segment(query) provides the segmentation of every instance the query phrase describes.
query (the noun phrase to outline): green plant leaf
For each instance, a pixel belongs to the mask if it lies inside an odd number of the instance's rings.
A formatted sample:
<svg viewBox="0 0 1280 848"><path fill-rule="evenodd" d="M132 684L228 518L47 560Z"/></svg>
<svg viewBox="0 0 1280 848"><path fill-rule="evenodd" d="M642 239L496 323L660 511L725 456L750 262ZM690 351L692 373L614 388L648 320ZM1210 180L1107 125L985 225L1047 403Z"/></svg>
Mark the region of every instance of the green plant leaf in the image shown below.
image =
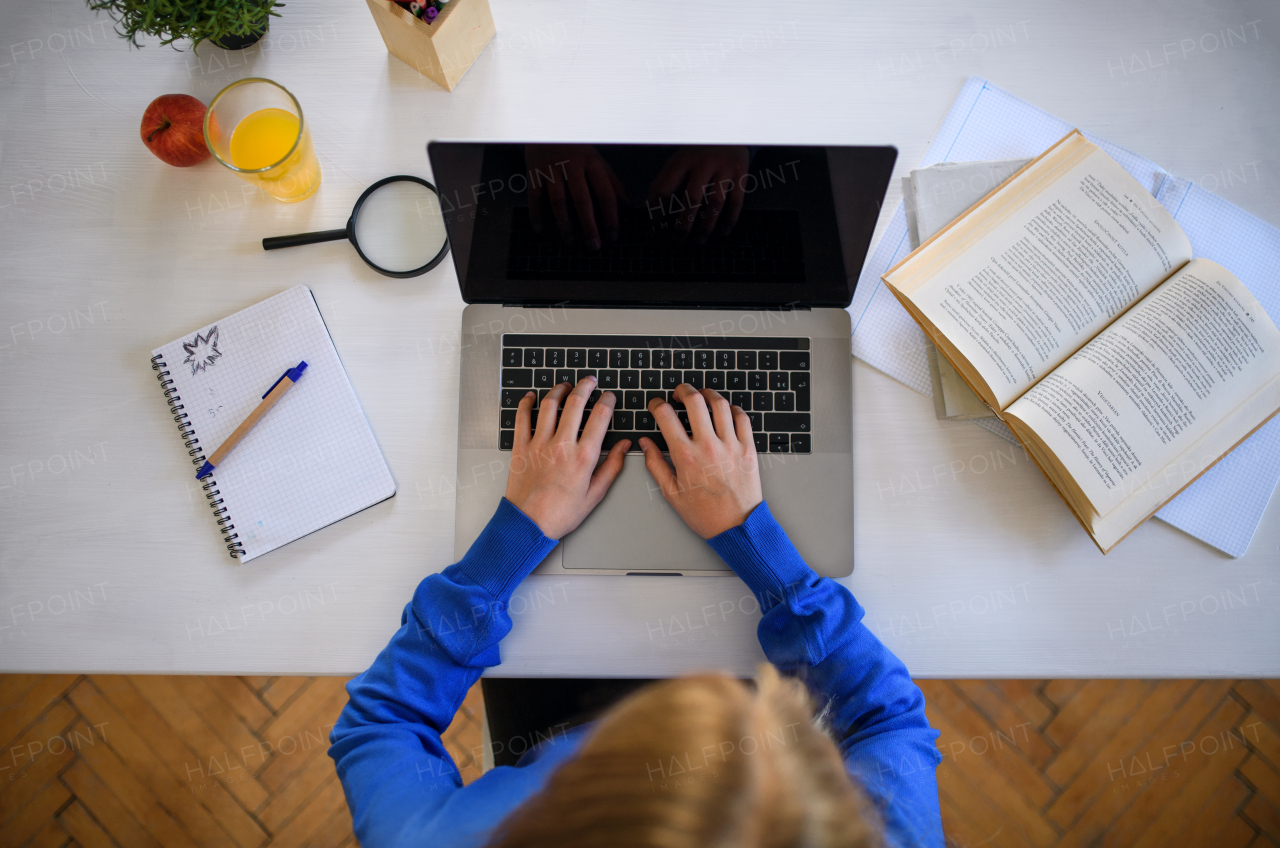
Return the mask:
<svg viewBox="0 0 1280 848"><path fill-rule="evenodd" d="M116 23L116 32L134 47L141 47L139 35L158 36L161 44L174 46L176 42L186 39L191 40L193 49L205 40L215 41L229 37L245 37L265 32L271 17L279 17L276 9L286 4L274 0L86 0L88 7L96 11L105 11Z"/></svg>

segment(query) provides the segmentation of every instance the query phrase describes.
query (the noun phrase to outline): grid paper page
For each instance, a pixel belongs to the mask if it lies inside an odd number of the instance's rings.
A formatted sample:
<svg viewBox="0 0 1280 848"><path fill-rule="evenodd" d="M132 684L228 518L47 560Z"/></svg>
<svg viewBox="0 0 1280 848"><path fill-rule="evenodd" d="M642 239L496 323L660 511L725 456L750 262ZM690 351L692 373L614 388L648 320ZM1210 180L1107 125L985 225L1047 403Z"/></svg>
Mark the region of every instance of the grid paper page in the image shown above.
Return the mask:
<svg viewBox="0 0 1280 848"><path fill-rule="evenodd" d="M1169 210L1187 233L1195 256L1214 259L1240 277L1274 318L1280 315L1280 283L1274 271L1262 272L1280 257L1280 234L1276 229L1206 191L1169 175L1153 162L1085 132L1085 136L1112 156ZM1234 557L1244 553L1280 476L1280 426L1273 420L1159 512L1156 516ZM935 134L918 168L948 161L980 161L1037 156L1074 127L977 77L968 79ZM905 212L901 203L860 275L851 307L853 355L928 397L933 393L922 331L883 284L879 276L911 252ZM1008 427L993 418L971 422L1014 442ZM1246 459L1245 449L1261 454Z"/></svg>
<svg viewBox="0 0 1280 848"><path fill-rule="evenodd" d="M246 562L392 496L397 487L356 397L308 287L297 286L153 351L161 356L205 456L209 456L252 411L285 371L305 360L309 365L298 381L214 470L212 477L243 549L241 562ZM183 343L194 346L191 354Z"/></svg>

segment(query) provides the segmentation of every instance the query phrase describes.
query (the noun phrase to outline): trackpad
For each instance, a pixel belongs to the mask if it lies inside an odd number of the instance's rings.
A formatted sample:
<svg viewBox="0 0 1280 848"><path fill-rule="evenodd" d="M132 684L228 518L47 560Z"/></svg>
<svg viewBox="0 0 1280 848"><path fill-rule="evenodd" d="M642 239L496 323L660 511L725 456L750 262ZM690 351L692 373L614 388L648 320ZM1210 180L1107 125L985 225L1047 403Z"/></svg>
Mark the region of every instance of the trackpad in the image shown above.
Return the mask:
<svg viewBox="0 0 1280 848"><path fill-rule="evenodd" d="M563 540L563 567L570 569L611 569L631 571L728 571L727 567L711 547L691 530L665 501L658 486L644 465L643 456L628 455L622 472L603 501L579 528Z"/></svg>

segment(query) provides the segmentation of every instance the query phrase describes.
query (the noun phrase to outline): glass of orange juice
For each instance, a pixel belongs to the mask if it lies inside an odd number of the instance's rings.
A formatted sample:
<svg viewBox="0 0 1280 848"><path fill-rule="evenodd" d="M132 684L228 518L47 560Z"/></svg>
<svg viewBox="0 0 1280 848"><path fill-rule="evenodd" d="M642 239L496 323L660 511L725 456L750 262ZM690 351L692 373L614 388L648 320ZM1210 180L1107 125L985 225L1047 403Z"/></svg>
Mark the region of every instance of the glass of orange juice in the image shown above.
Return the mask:
<svg viewBox="0 0 1280 848"><path fill-rule="evenodd" d="M243 179L261 188L265 193L283 202L297 202L311 196L320 184L321 172L313 146L310 131L297 100L287 89L275 82L264 78L247 78L231 83L215 96L205 115L204 132L206 144L216 159Z"/></svg>

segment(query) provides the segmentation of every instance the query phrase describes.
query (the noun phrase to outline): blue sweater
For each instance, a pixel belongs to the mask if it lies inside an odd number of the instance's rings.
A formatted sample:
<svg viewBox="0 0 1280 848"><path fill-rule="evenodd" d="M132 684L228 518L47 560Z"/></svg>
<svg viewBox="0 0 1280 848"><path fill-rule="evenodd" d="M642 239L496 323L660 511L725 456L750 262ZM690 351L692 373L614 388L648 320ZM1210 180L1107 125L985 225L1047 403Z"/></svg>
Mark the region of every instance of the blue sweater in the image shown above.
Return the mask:
<svg viewBox="0 0 1280 848"><path fill-rule="evenodd" d="M368 670L348 683L349 700L331 734L331 750L362 848L483 845L496 824L538 790L560 764L575 755L590 725L559 734L525 754L516 767L497 767L465 787L441 739L468 690L486 668L500 664L498 644L511 628L507 605L515 588L557 544L505 498L491 521L460 562L422 580L402 616L401 627ZM767 658L785 673L801 674L821 703L831 703L830 723L841 735L840 749L848 768L882 812L890 845L943 846L935 768L942 759L933 742L939 734L927 724L924 699L903 665L861 622L864 612L846 588L808 568L764 503L741 525L712 538L709 543L755 594L763 612L757 633Z"/></svg>

